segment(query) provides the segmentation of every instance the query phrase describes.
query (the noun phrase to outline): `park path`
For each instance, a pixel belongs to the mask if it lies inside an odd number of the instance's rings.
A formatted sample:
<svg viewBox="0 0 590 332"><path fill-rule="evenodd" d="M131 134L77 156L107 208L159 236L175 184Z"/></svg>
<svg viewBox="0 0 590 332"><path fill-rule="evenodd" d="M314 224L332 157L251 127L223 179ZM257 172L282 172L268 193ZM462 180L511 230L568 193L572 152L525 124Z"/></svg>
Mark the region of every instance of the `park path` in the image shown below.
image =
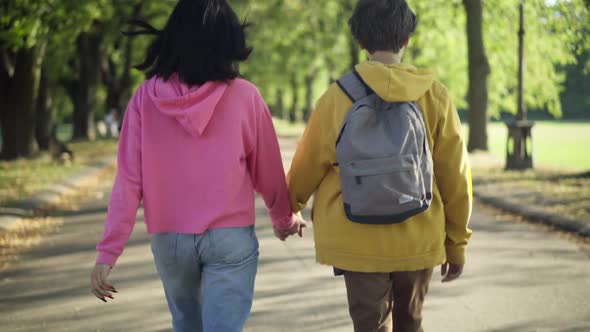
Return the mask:
<svg viewBox="0 0 590 332"><path fill-rule="evenodd" d="M514 222L482 206L476 206L472 223L474 233L464 277L456 283L442 285L436 274L424 310L424 325L427 332L520 332L543 331L577 332L590 331L590 252L587 247L576 243L561 235L531 225ZM89 291L89 273L95 256L94 245L101 235L110 185L110 179L99 188L96 199L85 203L80 211L63 211L56 214L64 218L64 224L59 231L47 236L41 245L24 254L20 262L10 270L0 273L0 332L74 331L170 331L170 320L161 285L152 262L148 238L140 213L137 226L124 254L112 274L112 279L119 291L116 301L106 305L92 297ZM293 238L284 243L275 240L262 203L257 199L258 235L261 247L261 257L254 306L246 331L272 332L277 331L317 331L352 332L347 310L343 279L331 276L331 268L315 264L312 233L302 240ZM293 140L282 140L286 165L295 147Z"/></svg>

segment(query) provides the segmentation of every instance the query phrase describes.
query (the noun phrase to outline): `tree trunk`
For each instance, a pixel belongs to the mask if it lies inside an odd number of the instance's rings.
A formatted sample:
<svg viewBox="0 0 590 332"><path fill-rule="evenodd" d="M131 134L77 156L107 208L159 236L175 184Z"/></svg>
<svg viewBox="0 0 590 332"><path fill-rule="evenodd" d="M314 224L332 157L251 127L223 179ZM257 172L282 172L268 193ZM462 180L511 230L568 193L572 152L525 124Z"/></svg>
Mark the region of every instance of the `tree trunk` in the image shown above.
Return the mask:
<svg viewBox="0 0 590 332"><path fill-rule="evenodd" d="M469 76L468 103L469 105L469 136L468 151L483 150L488 151L487 121L488 91L487 80L491 70L485 51L482 26L483 20L483 10L481 0L463 0L464 7L467 15L467 27L466 25L468 44Z"/></svg>
<svg viewBox="0 0 590 332"><path fill-rule="evenodd" d="M291 81L292 97L292 105L289 114L289 119L291 123L293 123L297 122L297 114L299 106L299 97L297 79L295 75L292 75Z"/></svg>
<svg viewBox="0 0 590 332"><path fill-rule="evenodd" d="M9 160L21 157L29 157L36 153L38 149L35 138L35 102L37 95L41 68L45 50L46 42L41 42L31 48L18 50L15 55L14 68L12 76L2 74L3 87L2 102L3 109L1 117L2 133L2 151L1 158Z"/></svg>
<svg viewBox="0 0 590 332"><path fill-rule="evenodd" d="M310 116L314 109L313 89L315 80L315 75L316 74L312 73L308 75L307 75L305 79L305 94L306 98L305 103L306 103L303 115L303 121L308 122Z"/></svg>
<svg viewBox="0 0 590 332"><path fill-rule="evenodd" d="M10 117L14 115L14 112L9 112L10 82L13 72L12 62L9 57L8 51L3 48L0 43L0 106L0 127L1 141L4 144L0 144L0 157L4 158L7 153L7 140L10 137L9 132L14 125L15 121ZM16 155L16 150L12 154Z"/></svg>
<svg viewBox="0 0 590 332"><path fill-rule="evenodd" d="M131 73L133 58L133 53L134 37L128 37L124 39L123 67L119 78L117 68L113 58L109 56L103 67L103 76L105 85L107 89L106 105L106 111L117 110L119 118L123 118L127 100L130 98L132 85ZM131 20L135 20L140 18L142 9L145 1L140 1L134 5L131 16ZM118 50L123 41L121 38L115 42L115 49Z"/></svg>
<svg viewBox="0 0 590 332"><path fill-rule="evenodd" d="M114 57L119 49L122 42L122 36L119 36L114 43L114 52L108 55L105 55L101 60L101 70L102 80L106 90L105 111L109 113L112 109L119 111L121 107L121 88L120 86L121 82L118 76L117 66L115 62Z"/></svg>
<svg viewBox="0 0 590 332"><path fill-rule="evenodd" d="M44 151L48 151L49 147L49 142L53 121L53 102L50 84L45 70L42 70L39 87L39 91L36 104L36 139L40 150Z"/></svg>
<svg viewBox="0 0 590 332"><path fill-rule="evenodd" d="M72 103L73 111L73 117L74 117L73 121L74 125L76 122L76 118L75 120L76 115L81 113L80 108L80 99L79 101L80 95L79 91L80 89L78 80L66 80L64 79L59 82L64 88Z"/></svg>
<svg viewBox="0 0 590 332"><path fill-rule="evenodd" d="M95 140L94 115L97 105L97 92L101 82L101 68L100 63L102 52L103 37L101 31L94 31L92 32L84 32L78 38L78 54L80 62L79 69L79 94L78 98L79 106L74 108L74 129L73 138L77 140Z"/></svg>

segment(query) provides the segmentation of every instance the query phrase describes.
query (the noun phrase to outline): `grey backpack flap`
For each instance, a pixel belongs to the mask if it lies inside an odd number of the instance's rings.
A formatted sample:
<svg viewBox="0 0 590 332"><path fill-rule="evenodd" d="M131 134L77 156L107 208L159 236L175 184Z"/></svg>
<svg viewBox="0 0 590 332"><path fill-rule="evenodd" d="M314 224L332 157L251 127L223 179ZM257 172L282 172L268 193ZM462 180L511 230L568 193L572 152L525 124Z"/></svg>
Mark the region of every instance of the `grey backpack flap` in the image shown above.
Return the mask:
<svg viewBox="0 0 590 332"><path fill-rule="evenodd" d="M355 71L338 80L338 84L351 100L353 104L346 117L336 144L336 156L340 171L344 207L347 217L352 221L365 224L397 224L428 209L432 200L433 163L428 143L424 119L416 102L385 102L369 88Z"/></svg>

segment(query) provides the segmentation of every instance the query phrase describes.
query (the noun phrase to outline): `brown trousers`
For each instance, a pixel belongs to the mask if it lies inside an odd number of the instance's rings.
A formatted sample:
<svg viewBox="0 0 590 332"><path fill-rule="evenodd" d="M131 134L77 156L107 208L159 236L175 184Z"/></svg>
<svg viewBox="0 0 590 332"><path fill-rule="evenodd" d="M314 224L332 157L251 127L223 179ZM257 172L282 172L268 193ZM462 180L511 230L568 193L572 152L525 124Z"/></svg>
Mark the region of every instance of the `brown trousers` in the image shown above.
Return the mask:
<svg viewBox="0 0 590 332"><path fill-rule="evenodd" d="M419 271L387 273L369 273L345 272L344 275L347 291L350 315L353 321L355 332L423 332L421 325L422 319L421 313L423 304L433 272L433 269Z"/></svg>

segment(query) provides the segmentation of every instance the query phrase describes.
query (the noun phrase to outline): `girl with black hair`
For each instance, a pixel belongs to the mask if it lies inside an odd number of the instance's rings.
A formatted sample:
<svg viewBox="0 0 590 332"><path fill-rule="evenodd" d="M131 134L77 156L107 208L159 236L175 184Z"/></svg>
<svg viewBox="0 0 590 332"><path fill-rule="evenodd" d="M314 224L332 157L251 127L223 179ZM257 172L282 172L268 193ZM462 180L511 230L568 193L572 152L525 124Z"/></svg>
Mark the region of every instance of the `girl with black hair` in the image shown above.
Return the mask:
<svg viewBox="0 0 590 332"><path fill-rule="evenodd" d="M241 331L250 313L258 261L258 243L255 233L255 191L261 194L269 210L276 236L282 240L298 232L301 237L305 221L292 214L278 142L269 111L255 86L239 77L237 64L248 58L252 50L246 44L245 27L225 0L180 0L162 32L143 22L132 22L138 29L129 35L150 34L155 36L144 61L138 68L146 72L147 79L133 95L124 118L118 152L118 171L108 208L104 236L97 246L98 255L92 277L92 291L99 299L112 298L115 289L107 279L131 234L140 202L144 202L144 215L156 265L163 284L175 331Z"/></svg>

